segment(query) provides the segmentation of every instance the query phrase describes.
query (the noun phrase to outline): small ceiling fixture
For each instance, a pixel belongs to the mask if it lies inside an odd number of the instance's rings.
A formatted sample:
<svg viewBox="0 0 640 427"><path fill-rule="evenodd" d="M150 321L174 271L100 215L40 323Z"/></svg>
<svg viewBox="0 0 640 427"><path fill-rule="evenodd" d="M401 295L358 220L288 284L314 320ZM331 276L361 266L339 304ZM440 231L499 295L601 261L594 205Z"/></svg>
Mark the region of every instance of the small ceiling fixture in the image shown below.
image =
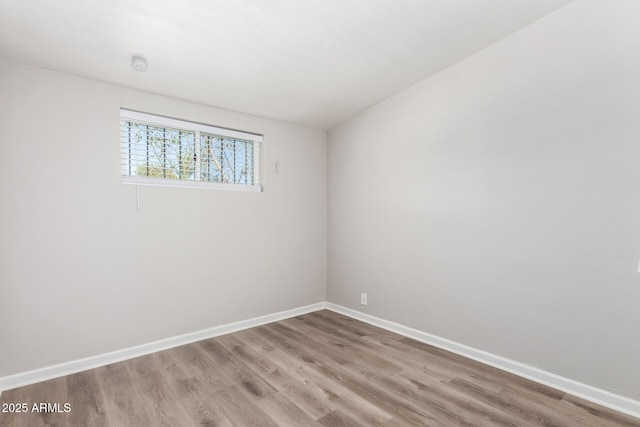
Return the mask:
<svg viewBox="0 0 640 427"><path fill-rule="evenodd" d="M143 72L147 71L148 67L146 60L143 58L138 56L134 56L133 58L132 56L132 64L131 64L133 69L140 72Z"/></svg>

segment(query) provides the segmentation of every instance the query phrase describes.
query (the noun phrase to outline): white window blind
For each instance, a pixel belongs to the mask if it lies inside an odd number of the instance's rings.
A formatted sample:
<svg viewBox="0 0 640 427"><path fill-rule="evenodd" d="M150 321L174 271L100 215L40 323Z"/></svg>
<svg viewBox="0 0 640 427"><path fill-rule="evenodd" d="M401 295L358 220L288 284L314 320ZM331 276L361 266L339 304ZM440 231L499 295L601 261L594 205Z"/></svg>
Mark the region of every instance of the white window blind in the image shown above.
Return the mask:
<svg viewBox="0 0 640 427"><path fill-rule="evenodd" d="M144 185L195 187L240 190L261 191L259 176L259 158L262 136L243 132L121 109L120 117L121 170L123 183Z"/></svg>

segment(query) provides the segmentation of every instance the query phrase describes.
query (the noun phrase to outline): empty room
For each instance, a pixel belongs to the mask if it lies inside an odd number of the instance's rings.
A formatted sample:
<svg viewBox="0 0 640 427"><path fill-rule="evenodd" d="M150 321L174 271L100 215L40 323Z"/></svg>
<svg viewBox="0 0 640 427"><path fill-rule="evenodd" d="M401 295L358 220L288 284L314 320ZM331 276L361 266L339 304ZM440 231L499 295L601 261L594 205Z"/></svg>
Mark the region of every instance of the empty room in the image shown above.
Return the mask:
<svg viewBox="0 0 640 427"><path fill-rule="evenodd" d="M0 0L0 427L77 426L545 426L640 427L640 0Z"/></svg>

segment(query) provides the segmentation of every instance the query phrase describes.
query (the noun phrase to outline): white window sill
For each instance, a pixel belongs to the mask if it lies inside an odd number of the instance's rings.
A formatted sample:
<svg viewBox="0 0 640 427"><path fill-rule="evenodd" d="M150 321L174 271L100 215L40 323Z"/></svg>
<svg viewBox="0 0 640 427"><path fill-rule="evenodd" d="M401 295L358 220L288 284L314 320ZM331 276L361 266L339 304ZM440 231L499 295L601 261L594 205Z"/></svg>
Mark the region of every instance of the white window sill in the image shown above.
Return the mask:
<svg viewBox="0 0 640 427"><path fill-rule="evenodd" d="M152 186L159 187L169 187L192 188L199 189L222 190L259 192L263 191L260 185L251 185L231 184L197 181L186 181L170 179L129 176L122 176L122 183L128 185Z"/></svg>

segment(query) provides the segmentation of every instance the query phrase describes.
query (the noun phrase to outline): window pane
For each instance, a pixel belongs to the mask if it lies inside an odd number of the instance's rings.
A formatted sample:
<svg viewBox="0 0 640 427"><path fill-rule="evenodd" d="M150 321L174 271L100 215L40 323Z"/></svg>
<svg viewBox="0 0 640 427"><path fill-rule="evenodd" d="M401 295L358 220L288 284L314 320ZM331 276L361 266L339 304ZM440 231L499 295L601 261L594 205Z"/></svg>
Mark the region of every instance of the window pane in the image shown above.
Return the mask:
<svg viewBox="0 0 640 427"><path fill-rule="evenodd" d="M201 149L200 157L201 181L229 183L250 185L254 183L253 169L253 142L249 141L232 139L220 136L201 133L200 149Z"/></svg>
<svg viewBox="0 0 640 427"><path fill-rule="evenodd" d="M246 186L248 191L260 191L258 167L259 145L263 136L211 126L121 109L120 127L121 131L121 174L126 177L140 177L140 179L123 179L123 183L148 185L191 186L199 188L223 188L219 184L229 184L228 189L241 189L237 186ZM199 182L217 184L215 185L199 185Z"/></svg>
<svg viewBox="0 0 640 427"><path fill-rule="evenodd" d="M127 168L123 167L123 174L172 179L189 180L195 180L195 133L183 130L144 124L138 124L131 122L123 122L121 126L123 130L123 150L126 150Z"/></svg>

